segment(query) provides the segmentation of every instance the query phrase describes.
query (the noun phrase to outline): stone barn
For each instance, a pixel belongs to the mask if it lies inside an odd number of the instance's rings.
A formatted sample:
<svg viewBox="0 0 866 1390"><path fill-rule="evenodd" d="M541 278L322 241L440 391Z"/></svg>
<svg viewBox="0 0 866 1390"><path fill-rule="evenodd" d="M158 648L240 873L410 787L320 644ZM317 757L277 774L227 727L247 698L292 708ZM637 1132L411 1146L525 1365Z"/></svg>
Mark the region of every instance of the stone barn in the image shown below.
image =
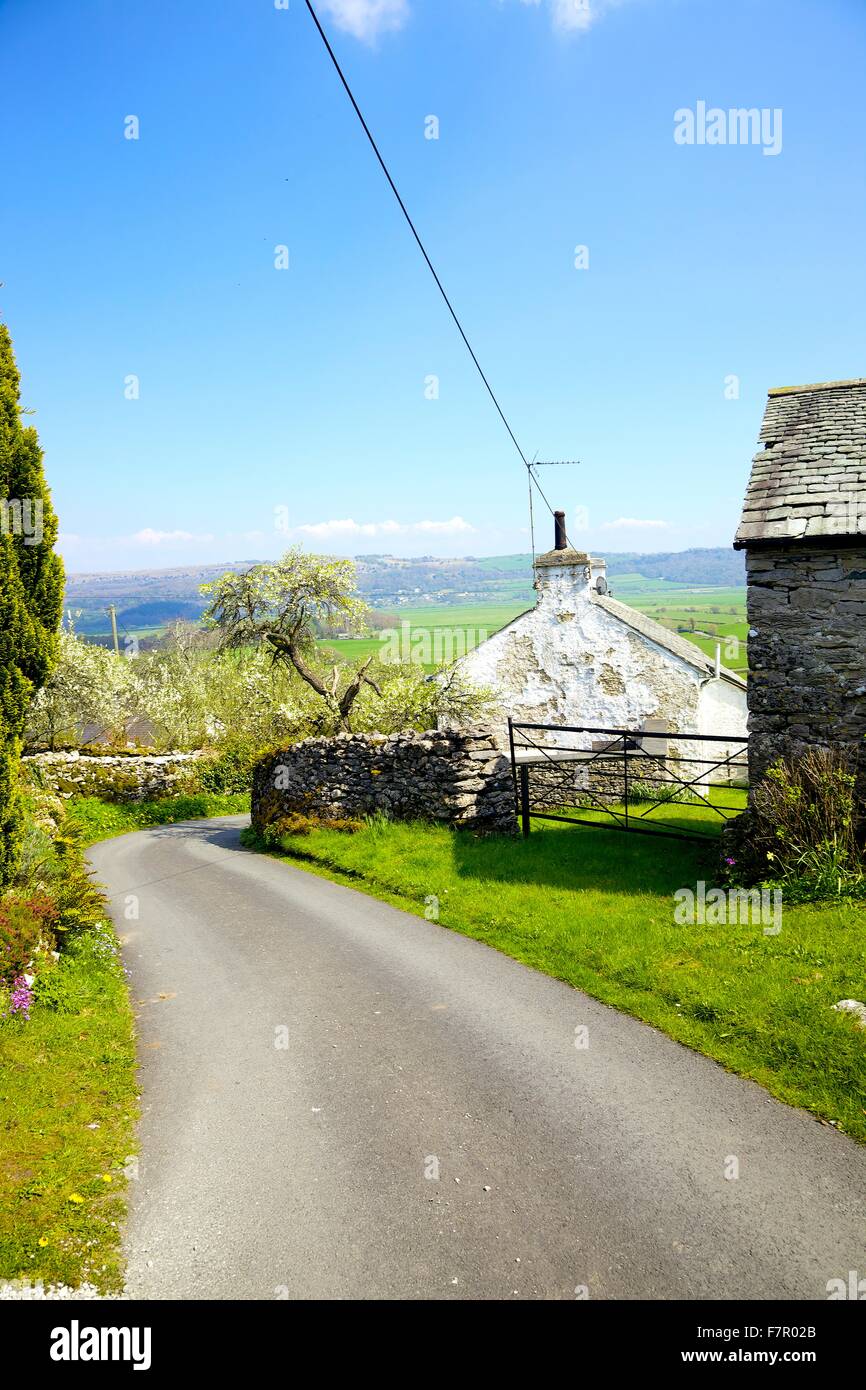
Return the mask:
<svg viewBox="0 0 866 1390"><path fill-rule="evenodd" d="M745 737L747 716L745 682L702 652L696 645L608 595L603 561L568 547L561 511L557 517L554 548L535 560L536 605L465 656L456 665L477 684L494 690L503 724L509 715L516 721L626 729L653 729Z"/></svg>
<svg viewBox="0 0 866 1390"><path fill-rule="evenodd" d="M807 745L844 745L862 750L866 729L866 379L770 390L735 546L746 551L749 631L749 779L753 786L779 756Z"/></svg>

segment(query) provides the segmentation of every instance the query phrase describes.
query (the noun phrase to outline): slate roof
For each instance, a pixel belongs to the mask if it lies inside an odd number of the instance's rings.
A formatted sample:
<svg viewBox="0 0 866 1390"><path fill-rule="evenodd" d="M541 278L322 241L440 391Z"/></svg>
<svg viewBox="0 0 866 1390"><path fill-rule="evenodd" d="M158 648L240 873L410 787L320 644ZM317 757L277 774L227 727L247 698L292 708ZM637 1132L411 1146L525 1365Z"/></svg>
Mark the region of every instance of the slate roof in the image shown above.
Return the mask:
<svg viewBox="0 0 866 1390"><path fill-rule="evenodd" d="M770 390L760 436L763 447L754 458L741 521L733 544L738 549L796 540L832 541L837 538L866 538L866 378Z"/></svg>
<svg viewBox="0 0 866 1390"><path fill-rule="evenodd" d="M600 607L636 632L669 651L694 668L709 676L715 676L715 661L703 653L695 644L666 628L648 616L607 595L591 593L591 602ZM740 687L745 687L745 681L733 671L721 666L721 677Z"/></svg>

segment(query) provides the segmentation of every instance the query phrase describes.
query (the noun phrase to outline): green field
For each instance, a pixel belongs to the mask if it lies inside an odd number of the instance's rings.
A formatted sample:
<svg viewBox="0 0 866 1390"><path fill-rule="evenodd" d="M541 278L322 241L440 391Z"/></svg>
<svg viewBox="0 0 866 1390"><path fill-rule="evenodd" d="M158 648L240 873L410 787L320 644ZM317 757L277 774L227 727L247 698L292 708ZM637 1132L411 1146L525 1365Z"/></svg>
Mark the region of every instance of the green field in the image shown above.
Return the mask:
<svg viewBox="0 0 866 1390"><path fill-rule="evenodd" d="M612 596L692 641L707 657L714 658L717 639L722 642L722 663L744 675L747 670L745 588L685 585L635 574L610 575L609 584ZM499 630L532 605L518 594L527 587L526 557L518 556L478 562L480 567L514 568L516 593L513 599L432 606L387 606L379 611L379 617L391 616L400 640L399 652L412 651L414 643L420 643L421 664L429 670L453 660ZM394 650L394 641L375 632L366 637L322 639L319 646L327 659L335 657L353 664ZM159 636L164 627L138 627L120 630L121 645L127 635L141 638ZM91 640L110 641L108 629L84 634Z"/></svg>
<svg viewBox="0 0 866 1390"><path fill-rule="evenodd" d="M421 664L430 669L454 659L473 648L527 610L527 603L486 603L435 607L400 607L394 610L394 624L381 635L354 639L322 639L319 645L324 654L334 653L340 658L354 663L366 659L369 655L386 657L398 641L400 653L420 649L423 657ZM396 639L387 637L389 631L398 633Z"/></svg>
<svg viewBox="0 0 866 1390"><path fill-rule="evenodd" d="M745 588L690 587L636 574L610 577L611 595L693 642L707 657L714 658L717 640L722 642L722 664L744 675L747 670ZM422 607L397 607L393 612L396 628L401 634L401 651L430 634L431 658L421 663L430 669L469 650L527 610L526 602L508 602ZM387 640L373 636L354 639L323 639L320 646L324 652L354 663L389 650ZM408 623L407 638L402 637L404 623ZM432 659L438 651L441 660Z"/></svg>
<svg viewBox="0 0 866 1390"><path fill-rule="evenodd" d="M722 664L744 675L747 669L747 647L746 588L692 587L652 579L636 574L612 576L610 582L611 593L614 597L651 617L694 643L706 656L715 657L716 641L722 641Z"/></svg>
<svg viewBox="0 0 866 1390"><path fill-rule="evenodd" d="M516 554L514 555L482 558L476 561L478 568L485 571L510 572L527 577L528 556L524 554Z"/></svg>

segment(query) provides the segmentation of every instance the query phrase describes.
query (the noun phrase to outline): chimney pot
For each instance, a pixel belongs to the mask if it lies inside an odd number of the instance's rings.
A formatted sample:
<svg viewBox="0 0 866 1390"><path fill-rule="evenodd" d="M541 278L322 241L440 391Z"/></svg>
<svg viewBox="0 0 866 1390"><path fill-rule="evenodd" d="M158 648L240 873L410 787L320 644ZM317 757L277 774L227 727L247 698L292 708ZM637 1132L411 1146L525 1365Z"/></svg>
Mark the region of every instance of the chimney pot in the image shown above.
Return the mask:
<svg viewBox="0 0 866 1390"><path fill-rule="evenodd" d="M558 551L566 550L568 543L566 534L565 519L565 513L562 509L554 511L555 529L555 540L554 549Z"/></svg>

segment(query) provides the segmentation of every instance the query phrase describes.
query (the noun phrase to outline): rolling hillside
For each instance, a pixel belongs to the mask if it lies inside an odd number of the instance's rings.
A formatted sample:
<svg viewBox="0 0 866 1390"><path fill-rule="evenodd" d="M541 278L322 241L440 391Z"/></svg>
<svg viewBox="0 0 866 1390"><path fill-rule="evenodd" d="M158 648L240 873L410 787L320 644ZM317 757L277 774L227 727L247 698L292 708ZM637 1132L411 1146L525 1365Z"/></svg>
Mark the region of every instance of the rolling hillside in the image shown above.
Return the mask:
<svg viewBox="0 0 866 1390"><path fill-rule="evenodd" d="M406 559L372 555L356 557L359 591L371 606L388 610L494 605L504 605L513 612L534 602L529 553L499 557L447 559L428 557ZM109 636L108 604L116 605L121 630L138 633L158 630L178 618L193 620L205 609L199 588L228 570L244 570L255 561L244 561L212 566L177 567L169 569L68 575L64 605L82 636ZM744 563L740 554L722 548L657 555L608 554L608 578L612 591L626 602L635 601L631 596L672 595L675 589L736 591L744 601Z"/></svg>
<svg viewBox="0 0 866 1390"><path fill-rule="evenodd" d="M496 557L451 559L366 556L356 558L359 588L363 596L399 634L401 649L415 642L426 643L423 663L431 668L477 645L534 603L529 554ZM706 655L713 656L720 641L723 664L744 674L747 666L744 564L741 554L717 548L659 555L617 554L607 555L609 589L616 597L694 642ZM195 621L206 606L198 588L228 570L243 570L254 561L215 566L68 576L65 605L79 634L104 645L111 641L107 604L116 604L121 641L128 633L144 640L157 640L168 624L178 619ZM361 639L323 639L322 647L339 659L354 661L385 650L389 638L372 635Z"/></svg>

